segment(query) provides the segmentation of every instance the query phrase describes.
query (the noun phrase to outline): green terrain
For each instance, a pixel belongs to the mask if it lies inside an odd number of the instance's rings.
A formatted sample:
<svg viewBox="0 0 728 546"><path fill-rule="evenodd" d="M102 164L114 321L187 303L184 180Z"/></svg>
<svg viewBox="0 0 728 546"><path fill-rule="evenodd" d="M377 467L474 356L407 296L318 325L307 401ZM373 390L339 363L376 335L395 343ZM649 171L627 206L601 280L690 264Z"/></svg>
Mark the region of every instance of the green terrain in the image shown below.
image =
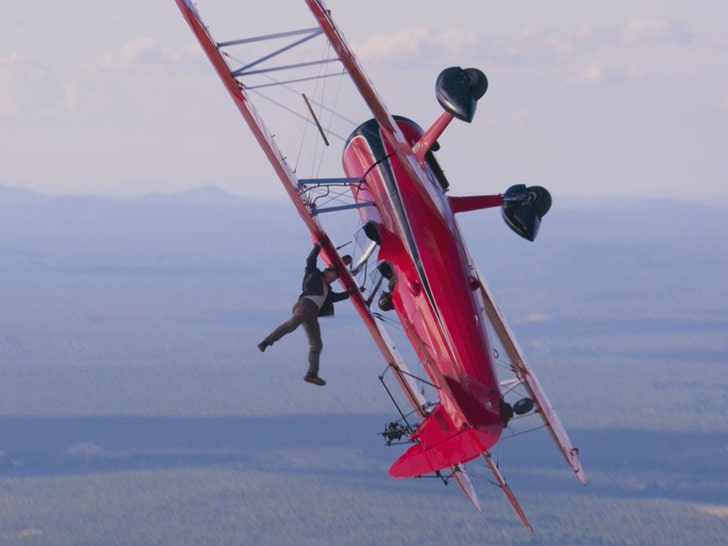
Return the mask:
<svg viewBox="0 0 728 546"><path fill-rule="evenodd" d="M536 530L526 531L482 463L469 467L484 510L479 515L453 484L444 487L437 479L393 481L386 472L404 446L385 447L379 432L397 413L377 378L385 366L349 307L339 304L335 320L324 322L323 390L303 383L305 338L296 334L262 355L254 348L260 337L290 311L309 242L286 205L265 205L271 232L253 236L250 227L261 222L261 207L218 193L117 200L94 198L51 198L0 188L0 545L259 545L706 544L724 544L728 529L728 296L724 280L728 267L728 247L725 208L658 202L555 207L536 244L515 240L496 216L462 221L473 251L580 454L590 484L580 487L543 430L503 441L493 454Z"/></svg>

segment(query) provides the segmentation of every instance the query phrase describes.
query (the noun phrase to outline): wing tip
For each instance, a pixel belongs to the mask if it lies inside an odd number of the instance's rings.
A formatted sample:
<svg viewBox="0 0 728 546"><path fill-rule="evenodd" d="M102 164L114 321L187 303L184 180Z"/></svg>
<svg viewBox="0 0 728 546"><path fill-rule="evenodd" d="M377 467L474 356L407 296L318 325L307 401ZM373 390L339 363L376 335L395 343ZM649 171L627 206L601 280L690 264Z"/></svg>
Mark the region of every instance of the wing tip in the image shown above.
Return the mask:
<svg viewBox="0 0 728 546"><path fill-rule="evenodd" d="M578 480L581 484L582 486L586 486L587 484L587 479L584 471L580 468L574 471Z"/></svg>

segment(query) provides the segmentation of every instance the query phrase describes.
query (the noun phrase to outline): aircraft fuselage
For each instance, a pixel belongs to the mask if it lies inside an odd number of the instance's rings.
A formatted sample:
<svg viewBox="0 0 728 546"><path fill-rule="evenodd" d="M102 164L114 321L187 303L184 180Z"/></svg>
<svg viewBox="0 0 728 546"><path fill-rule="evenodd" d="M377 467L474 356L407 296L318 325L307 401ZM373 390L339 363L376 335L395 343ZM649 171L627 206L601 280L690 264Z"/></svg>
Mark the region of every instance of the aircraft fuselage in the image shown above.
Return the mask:
<svg viewBox="0 0 728 546"><path fill-rule="evenodd" d="M440 401L458 431L472 430L474 457L487 450L498 440L503 428L500 411L501 395L493 366L494 355L487 327L487 321L477 295L480 286L447 198L441 172L426 161L417 167L423 169L430 184L425 186L411 177L380 133L379 125L373 120L361 125L349 138L343 156L343 166L347 177L365 178L365 184L353 190L359 202L373 201L377 206L362 209L362 220L376 223L380 240L379 263L385 262L393 273L390 283L393 306L413 347L433 383L440 389ZM397 124L412 146L423 135L422 129L410 120L397 117Z"/></svg>

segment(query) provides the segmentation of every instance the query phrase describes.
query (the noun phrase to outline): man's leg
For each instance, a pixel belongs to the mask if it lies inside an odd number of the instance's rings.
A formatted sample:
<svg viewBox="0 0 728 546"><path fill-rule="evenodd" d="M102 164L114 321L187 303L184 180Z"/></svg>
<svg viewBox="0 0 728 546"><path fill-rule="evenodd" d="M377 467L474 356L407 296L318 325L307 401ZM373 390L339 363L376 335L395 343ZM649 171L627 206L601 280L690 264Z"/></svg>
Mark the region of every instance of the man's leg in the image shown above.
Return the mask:
<svg viewBox="0 0 728 546"><path fill-rule="evenodd" d="M302 322L309 342L309 349L308 360L309 366L307 375L318 376L319 366L319 358L323 347L318 319L316 315L308 318Z"/></svg>
<svg viewBox="0 0 728 546"><path fill-rule="evenodd" d="M287 321L281 324L268 335L259 346L264 344L264 348L272 344L280 339L284 336L296 330L300 324L304 321L307 315L306 311L306 307L300 300L292 307L292 317Z"/></svg>

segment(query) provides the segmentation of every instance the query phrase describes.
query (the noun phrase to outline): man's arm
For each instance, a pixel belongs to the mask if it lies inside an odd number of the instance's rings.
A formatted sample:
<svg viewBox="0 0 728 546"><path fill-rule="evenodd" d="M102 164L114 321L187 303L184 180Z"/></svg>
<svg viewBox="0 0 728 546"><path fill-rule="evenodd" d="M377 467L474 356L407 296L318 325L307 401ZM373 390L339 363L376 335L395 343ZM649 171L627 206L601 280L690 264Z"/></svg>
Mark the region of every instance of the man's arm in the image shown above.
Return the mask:
<svg viewBox="0 0 728 546"><path fill-rule="evenodd" d="M352 289L342 292L331 292L330 298L332 302L336 302L344 300L349 298L351 293L352 293Z"/></svg>
<svg viewBox="0 0 728 546"><path fill-rule="evenodd" d="M320 245L316 244L311 251L308 256L306 260L306 271L307 273L317 268L317 260L321 249Z"/></svg>

